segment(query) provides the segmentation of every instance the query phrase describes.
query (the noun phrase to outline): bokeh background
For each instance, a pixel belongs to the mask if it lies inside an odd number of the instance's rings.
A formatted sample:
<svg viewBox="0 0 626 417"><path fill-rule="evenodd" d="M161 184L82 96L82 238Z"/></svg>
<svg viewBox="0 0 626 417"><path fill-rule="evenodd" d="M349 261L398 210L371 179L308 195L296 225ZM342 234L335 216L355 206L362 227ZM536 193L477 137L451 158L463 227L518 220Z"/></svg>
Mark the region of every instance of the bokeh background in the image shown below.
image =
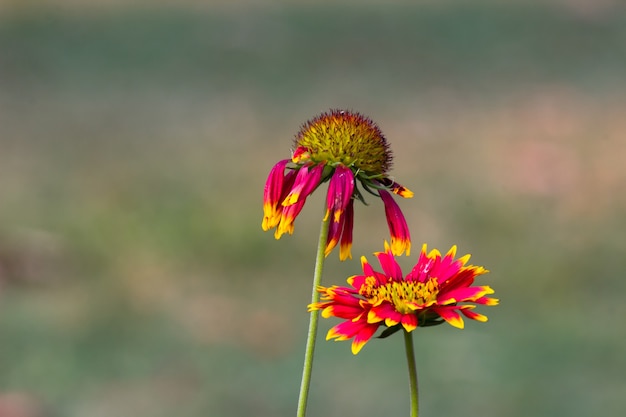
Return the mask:
<svg viewBox="0 0 626 417"><path fill-rule="evenodd" d="M481 281L494 287L502 306L480 310L491 318L488 324L469 322L463 332L444 325L415 332L422 412L424 416L622 416L626 408L626 217L626 8L618 0L476 1L169 1L5 0L0 3L0 417L292 416L296 407L316 242L324 194L314 195L298 219L295 234L278 241L260 229L262 189L272 164L289 156L292 138L304 121L332 107L362 111L378 123L395 151L393 175L417 195L400 202L413 233L413 255L400 261L409 268L424 241L445 251L453 244L492 271ZM347 343L319 342L309 408L309 416L408 415L408 387L402 337L371 341L356 358ZM359 256L380 250L387 233L381 200L356 208L354 260L340 264L336 251L327 260L324 283L338 284L359 271ZM321 335L336 322L323 319Z"/></svg>

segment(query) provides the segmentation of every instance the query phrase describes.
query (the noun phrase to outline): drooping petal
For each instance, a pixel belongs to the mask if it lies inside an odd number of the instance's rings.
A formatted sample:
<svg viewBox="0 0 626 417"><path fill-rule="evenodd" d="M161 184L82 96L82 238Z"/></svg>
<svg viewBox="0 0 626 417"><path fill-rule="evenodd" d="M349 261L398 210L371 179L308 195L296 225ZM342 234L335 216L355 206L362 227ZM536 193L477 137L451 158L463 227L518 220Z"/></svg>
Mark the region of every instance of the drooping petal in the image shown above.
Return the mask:
<svg viewBox="0 0 626 417"><path fill-rule="evenodd" d="M321 178L324 168L324 164L316 164L318 165L304 166L299 170L293 186L290 192L281 204L284 206L289 206L297 203L298 201L303 200L319 186Z"/></svg>
<svg viewBox="0 0 626 417"><path fill-rule="evenodd" d="M266 231L274 227L279 223L282 210L279 206L283 192L283 185L285 177L284 171L289 160L281 160L271 169L264 187L263 206L264 215L262 225L263 230Z"/></svg>
<svg viewBox="0 0 626 417"><path fill-rule="evenodd" d="M378 180L378 182L388 189L393 193L399 195L404 198L411 198L415 195L413 192L394 181L390 177L386 177Z"/></svg>
<svg viewBox="0 0 626 417"><path fill-rule="evenodd" d="M384 204L387 221L391 237L391 247L393 254L397 256L401 255L406 251L406 255L410 255L411 242L409 229L405 219L399 207L391 195L387 191L380 189L378 191Z"/></svg>
<svg viewBox="0 0 626 417"><path fill-rule="evenodd" d="M293 204L283 208L280 220L275 232L275 238L279 240L281 236L286 233L293 234L294 228L294 222L296 218L303 208L305 203L305 198Z"/></svg>
<svg viewBox="0 0 626 417"><path fill-rule="evenodd" d="M325 256L329 255L340 240L343 229L343 224L346 218L340 218L338 222L331 221L328 227L329 227L325 249Z"/></svg>
<svg viewBox="0 0 626 417"><path fill-rule="evenodd" d="M330 180L327 195L326 203L327 207L325 219L332 213L332 222L339 223L348 205L352 200L355 184L354 174L352 173L351 169L343 165L338 165Z"/></svg>
<svg viewBox="0 0 626 417"><path fill-rule="evenodd" d="M408 189L396 183L394 183L394 187L392 190L393 193L399 195L404 198L412 198L414 195L414 193Z"/></svg>
<svg viewBox="0 0 626 417"><path fill-rule="evenodd" d="M353 232L354 204L354 201L355 200L351 199L346 209L345 214L345 218L343 224L343 229L341 238L340 251L340 260L345 260L352 257L351 252Z"/></svg>
<svg viewBox="0 0 626 417"><path fill-rule="evenodd" d="M285 233L292 234L294 229L294 222L304 206L307 197L319 186L324 167L323 165L316 165L311 167L302 167L298 172L291 190L282 203L283 206L280 220L275 233L275 238L278 239Z"/></svg>
<svg viewBox="0 0 626 417"><path fill-rule="evenodd" d="M349 168L342 165L338 165L330 180L326 202L327 207L324 221L331 217L325 251L325 256L328 256L341 239L342 244L340 248L340 260L344 260L351 256L350 250L352 241L353 211L353 201L352 197L354 189L354 176L352 172Z"/></svg>

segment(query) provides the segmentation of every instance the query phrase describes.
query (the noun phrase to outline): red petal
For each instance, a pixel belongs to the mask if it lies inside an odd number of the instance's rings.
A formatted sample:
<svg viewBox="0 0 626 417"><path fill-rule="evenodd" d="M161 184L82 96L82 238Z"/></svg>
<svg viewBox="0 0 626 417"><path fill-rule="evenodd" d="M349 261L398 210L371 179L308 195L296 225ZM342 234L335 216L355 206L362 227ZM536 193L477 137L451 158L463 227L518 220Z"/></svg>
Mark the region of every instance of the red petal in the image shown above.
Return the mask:
<svg viewBox="0 0 626 417"><path fill-rule="evenodd" d="M266 231L276 226L280 222L281 209L278 208L284 188L285 168L289 160L281 160L271 169L264 187L263 205L264 215L262 226L263 230Z"/></svg>
<svg viewBox="0 0 626 417"><path fill-rule="evenodd" d="M398 256L405 252L409 255L411 246L410 233L405 219L398 205L387 191L380 189L382 190L378 190L385 207L385 211L388 225L391 237L391 248L394 255Z"/></svg>
<svg viewBox="0 0 626 417"><path fill-rule="evenodd" d="M351 254L351 250L353 233L354 201L351 199L346 209L345 213L345 217L343 225L343 230L341 239L340 250L340 260L345 260L349 258L352 258Z"/></svg>
<svg viewBox="0 0 626 417"><path fill-rule="evenodd" d="M380 252L376 254L376 255L386 278L385 282L387 282L389 278L393 279L395 281L402 281L403 277L402 271L400 266L391 252Z"/></svg>
<svg viewBox="0 0 626 417"><path fill-rule="evenodd" d="M461 313L470 319L476 320L477 321L484 322L488 321L488 320L487 316L477 313L473 312L469 307L474 307L472 306L465 306L469 308L465 308L461 309Z"/></svg>
<svg viewBox="0 0 626 417"><path fill-rule="evenodd" d="M409 332L417 328L418 324L417 316L414 314L406 314L402 316L402 320L401 321L403 326L405 330Z"/></svg>
<svg viewBox="0 0 626 417"><path fill-rule="evenodd" d="M453 326L463 330L464 327L464 323L459 313L454 310L459 308L457 307L449 308L445 307L433 307L432 310L438 314L447 322Z"/></svg>
<svg viewBox="0 0 626 417"><path fill-rule="evenodd" d="M461 288L450 291L441 292L437 298L437 302L440 304L445 304L462 302L467 301L474 301L479 298L485 295L493 293L493 291L490 287L484 286L477 287L473 287Z"/></svg>
<svg viewBox="0 0 626 417"><path fill-rule="evenodd" d="M354 176L351 170L343 165L340 165L336 167L335 171L330 180L326 201L327 209L327 213L333 213L333 217L330 221L339 222L352 198L355 183Z"/></svg>
<svg viewBox="0 0 626 417"><path fill-rule="evenodd" d="M354 355L358 354L359 352L367 342L371 338L378 328L378 325L373 325L369 324L364 326L361 330L355 337L352 344L351 349Z"/></svg>
<svg viewBox="0 0 626 417"><path fill-rule="evenodd" d="M305 199L320 184L321 176L324 168L323 164L312 165L303 166L298 172L293 186L290 193L287 196L282 202L282 206L289 206Z"/></svg>
<svg viewBox="0 0 626 417"><path fill-rule="evenodd" d="M328 256L332 251L339 241L341 236L342 229L343 223L343 217L340 222L336 222L332 221L330 222L325 250L325 256Z"/></svg>

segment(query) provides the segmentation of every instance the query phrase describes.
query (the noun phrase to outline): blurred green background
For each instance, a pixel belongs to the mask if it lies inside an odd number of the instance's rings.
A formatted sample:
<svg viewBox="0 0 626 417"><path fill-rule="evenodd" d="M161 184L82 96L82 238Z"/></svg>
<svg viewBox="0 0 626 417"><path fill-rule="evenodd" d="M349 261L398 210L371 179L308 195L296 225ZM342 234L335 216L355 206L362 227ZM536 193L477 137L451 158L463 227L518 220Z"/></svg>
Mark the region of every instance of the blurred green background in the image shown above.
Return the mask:
<svg viewBox="0 0 626 417"><path fill-rule="evenodd" d="M263 184L273 163L289 156L292 138L302 123L328 108L347 108L365 113L380 125L395 153L393 176L417 195L400 203L414 235L413 255L401 261L408 269L424 242L445 251L453 244L492 271L480 281L493 286L502 306L479 310L491 317L488 324L469 322L463 332L444 325L415 332L423 416L622 416L626 407L626 279L626 94L626 8L617 0L473 2L457 1L272 1L136 1L3 1L0 6L0 417L194 416L293 416L296 408L316 240L324 193L313 196L296 222L296 234L277 241L261 230ZM401 336L371 341L356 358L347 343L319 342L308 416L408 415L408 383ZM380 250L387 233L381 200L370 199L370 206L356 206L354 260L339 264L336 251L328 258L324 283L338 284L359 271L359 256ZM337 321L323 319L321 335Z"/></svg>

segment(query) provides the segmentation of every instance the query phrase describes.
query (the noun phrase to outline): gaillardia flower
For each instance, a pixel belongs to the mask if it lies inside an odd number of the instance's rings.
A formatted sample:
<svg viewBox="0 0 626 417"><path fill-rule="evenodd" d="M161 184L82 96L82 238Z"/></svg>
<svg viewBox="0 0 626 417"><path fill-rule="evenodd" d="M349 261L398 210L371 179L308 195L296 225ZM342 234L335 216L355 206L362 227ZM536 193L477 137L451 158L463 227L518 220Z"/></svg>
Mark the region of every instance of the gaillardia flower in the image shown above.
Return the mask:
<svg viewBox="0 0 626 417"><path fill-rule="evenodd" d="M473 286L474 278L489 271L480 266L466 265L470 255L455 259L456 245L443 258L437 249L427 252L427 246L423 246L417 263L405 278L388 244L385 241L385 252L375 253L383 272L375 271L363 256L361 259L363 274L350 277L347 281L351 287L318 287L322 301L309 305L309 311L322 310L322 316L326 318L333 316L346 320L329 330L326 340L335 339L339 341L353 339L352 352L356 355L381 325L387 327L380 337L385 337L402 328L409 333L419 327L432 326L446 322L457 328L464 328L464 323L461 314L470 319L485 322L487 317L473 311L477 304L492 306L498 304L498 300L486 296L495 292L488 286Z"/></svg>
<svg viewBox="0 0 626 417"><path fill-rule="evenodd" d="M365 202L356 182L360 183L364 190L382 199L391 236L391 250L395 255L410 254L410 234L405 218L390 193L406 198L412 197L413 193L391 179L387 174L391 166L392 156L387 142L381 131L374 122L358 113L340 110L332 110L318 116L304 124L296 136L291 159L281 160L272 168L264 188L264 216L261 228L266 231L276 227L275 238L279 239L285 233L293 234L295 220L302 209L308 196L322 183L329 181L327 196L325 220L330 219L329 231L325 251L326 257L339 242L340 244L340 260L351 258L352 232L355 199Z"/></svg>

